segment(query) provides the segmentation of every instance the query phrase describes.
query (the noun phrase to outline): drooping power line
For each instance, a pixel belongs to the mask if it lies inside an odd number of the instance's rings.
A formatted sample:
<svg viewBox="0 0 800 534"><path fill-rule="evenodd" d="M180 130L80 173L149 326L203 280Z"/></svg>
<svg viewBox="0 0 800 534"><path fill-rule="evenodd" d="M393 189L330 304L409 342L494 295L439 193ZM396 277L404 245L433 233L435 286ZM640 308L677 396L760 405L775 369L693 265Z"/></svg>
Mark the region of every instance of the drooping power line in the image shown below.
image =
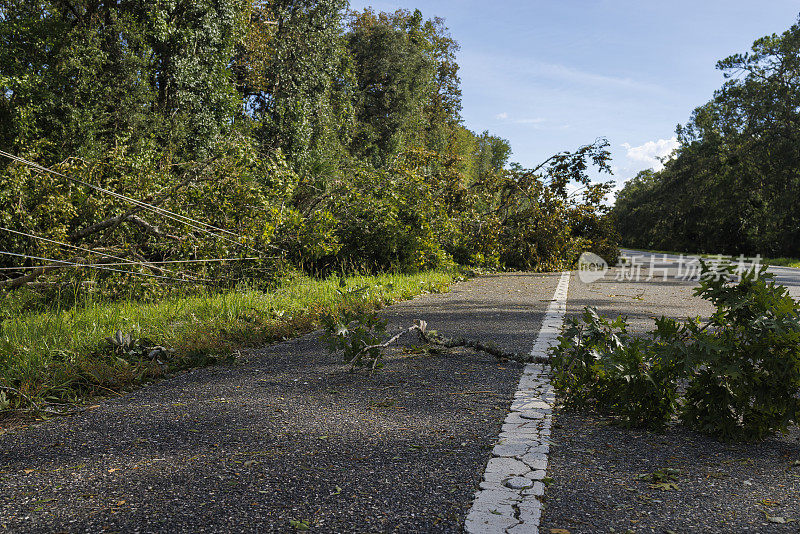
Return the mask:
<svg viewBox="0 0 800 534"><path fill-rule="evenodd" d="M137 265L145 266L152 265L187 263L201 263L220 262L243 261L252 261L261 259L262 258L249 257L247 258L223 258L209 259L187 260L150 261L146 262L133 261L117 262L103 263L102 266L114 266ZM17 267L0 267L0 271L10 271L34 269L47 266L21 266ZM203 281L210 281L212 280L197 279ZM168 272L176 272L165 269L164 270ZM186 275L183 273L176 273L181 274Z"/></svg>
<svg viewBox="0 0 800 534"><path fill-rule="evenodd" d="M222 232L241 239L242 236L230 231L203 222L127 196L53 170L7 152L0 150L0 155L21 163L41 172L49 173L63 178L77 184L82 185L132 204L140 208L157 214L223 240L254 251L260 253L261 251L239 241L217 234L213 230ZM267 245L273 248L278 248L271 245Z"/></svg>
<svg viewBox="0 0 800 534"><path fill-rule="evenodd" d="M103 265L109 266L114 265L137 265L146 266L154 262L132 261L126 258L78 246L20 231L7 228L0 226L0 231L5 231L11 233L62 246L72 249L113 259L119 260L126 263L104 263ZM203 282L213 282L208 279L203 279L168 269L162 269L176 276L187 276L194 281ZM18 267L11 267L9 268L2 268L2 270L18 270ZM43 266L32 266L31 268L38 268Z"/></svg>
<svg viewBox="0 0 800 534"><path fill-rule="evenodd" d="M110 271L120 273L174 281L181 282L193 282L193 280L182 279L147 273L112 268L96 264L85 264L74 262L30 255L17 253L6 251L0 251L0 254L27 259L42 261L81 268L87 268Z"/></svg>

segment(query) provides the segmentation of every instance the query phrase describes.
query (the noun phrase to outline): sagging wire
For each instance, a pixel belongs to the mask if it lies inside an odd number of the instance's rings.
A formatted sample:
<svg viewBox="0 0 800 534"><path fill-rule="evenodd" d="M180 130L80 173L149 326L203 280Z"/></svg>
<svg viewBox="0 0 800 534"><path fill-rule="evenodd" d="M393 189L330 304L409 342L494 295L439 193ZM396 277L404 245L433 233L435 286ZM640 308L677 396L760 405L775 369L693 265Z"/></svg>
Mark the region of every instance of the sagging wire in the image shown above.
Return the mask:
<svg viewBox="0 0 800 534"><path fill-rule="evenodd" d="M16 230L11 229L0 226L0 230L19 235L66 247L91 254L95 254L109 258L119 260L126 263L105 263L102 265L109 266L114 265L118 266L123 265L137 265L146 266L154 262L132 261L125 258L102 252L62 242ZM212 280L199 278L172 270L166 269L162 269L176 276L187 276L194 281L203 282L213 282ZM22 269L19 267L11 267L7 268L2 268L2 270L17 270ZM26 268L34 269L48 266L32 266Z"/></svg>
<svg viewBox="0 0 800 534"><path fill-rule="evenodd" d="M85 186L113 197L133 204L138 207L152 212L223 240L262 254L263 252L251 246L236 240L215 233L208 228L242 239L241 235L189 217L144 202L73 177L64 174L4 151L0 149L0 155L28 166L40 172L49 173L66 179L74 183ZM273 248L279 248L272 245L267 245Z"/></svg>
<svg viewBox="0 0 800 534"><path fill-rule="evenodd" d="M0 251L0 254L27 259L41 261L63 265L72 266L78 268L89 268L103 270L125 274L148 277L186 283L187 282L193 282L193 280L182 279L149 273L145 273L127 270L117 269L97 264L72 262L68 261L30 255L5 251ZM48 266L38 266L46 268ZM211 279L207 281L213 282Z"/></svg>

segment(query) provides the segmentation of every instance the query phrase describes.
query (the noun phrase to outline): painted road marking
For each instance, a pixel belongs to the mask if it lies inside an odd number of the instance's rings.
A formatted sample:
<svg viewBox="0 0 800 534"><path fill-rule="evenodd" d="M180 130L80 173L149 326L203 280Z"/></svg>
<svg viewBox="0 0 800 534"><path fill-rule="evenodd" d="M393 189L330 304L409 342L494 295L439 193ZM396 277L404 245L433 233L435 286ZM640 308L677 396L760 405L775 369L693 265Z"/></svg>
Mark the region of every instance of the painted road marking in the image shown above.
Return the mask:
<svg viewBox="0 0 800 534"><path fill-rule="evenodd" d="M484 476L465 522L465 530L472 534L538 534L542 505L552 422L552 412L555 396L550 380L550 366L545 364L526 364L512 405L485 471ZM548 351L559 335L566 312L566 305L571 272L563 272L560 279L531 352L532 356L547 356Z"/></svg>

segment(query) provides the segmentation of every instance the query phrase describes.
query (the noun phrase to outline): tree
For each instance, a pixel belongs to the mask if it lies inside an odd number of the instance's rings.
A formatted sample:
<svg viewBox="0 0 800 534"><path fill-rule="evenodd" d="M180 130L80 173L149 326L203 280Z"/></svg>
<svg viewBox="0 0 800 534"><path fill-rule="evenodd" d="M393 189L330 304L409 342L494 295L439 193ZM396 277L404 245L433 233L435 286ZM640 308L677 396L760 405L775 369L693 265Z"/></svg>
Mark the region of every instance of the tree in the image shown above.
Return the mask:
<svg viewBox="0 0 800 534"><path fill-rule="evenodd" d="M156 141L158 145L187 158L208 156L215 142L229 127L237 111L237 98L232 86L228 67L242 10L241 0L203 1L176 0L153 3L136 0L98 2L90 0L51 1L5 0L0 6L0 84L4 88L0 106L0 127L9 149L43 147L51 161L77 155L96 158L121 143L134 147Z"/></svg>
<svg viewBox="0 0 800 534"><path fill-rule="evenodd" d="M347 4L346 0L302 1L279 0L253 2L247 33L238 53L236 67L240 91L255 123L255 135L265 153L280 149L301 174L332 174L340 164L353 128L353 83L349 62L342 38L341 15Z"/></svg>
<svg viewBox="0 0 800 534"><path fill-rule="evenodd" d="M800 153L800 26L799 22L782 34L764 37L755 41L750 52L731 56L717 63L727 80L711 101L695 110L689 122L677 129L680 146L674 158L646 184L634 181L620 194L615 212L624 240L630 244L680 250L771 255L800 255ZM635 222L647 212L650 224Z"/></svg>

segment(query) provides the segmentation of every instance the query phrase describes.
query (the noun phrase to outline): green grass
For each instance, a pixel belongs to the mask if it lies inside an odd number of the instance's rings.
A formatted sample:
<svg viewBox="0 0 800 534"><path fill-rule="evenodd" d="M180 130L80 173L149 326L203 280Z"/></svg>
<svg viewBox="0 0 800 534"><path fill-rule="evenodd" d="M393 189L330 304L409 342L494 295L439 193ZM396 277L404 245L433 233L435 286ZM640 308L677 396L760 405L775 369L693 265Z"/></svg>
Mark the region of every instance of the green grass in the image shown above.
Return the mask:
<svg viewBox="0 0 800 534"><path fill-rule="evenodd" d="M761 265L791 267L796 268L800 268L800 259L794 258L761 258ZM714 254L700 253L694 253L643 249L637 249L625 247L621 247L640 252L645 252L657 254L662 254L693 256L704 258L714 258L718 256Z"/></svg>
<svg viewBox="0 0 800 534"><path fill-rule="evenodd" d="M782 266L787 267L800 268L800 259L792 258L766 258L763 263L773 266Z"/></svg>
<svg viewBox="0 0 800 534"><path fill-rule="evenodd" d="M313 330L322 314L339 312L345 308L372 309L425 292L445 292L457 274L448 272L427 272L413 275L390 274L348 277L343 291L336 277L322 280L302 277L287 282L270 292L248 290L219 293L201 292L191 297L171 298L151 303L125 301L92 303L64 310L34 313L7 318L0 323L0 384L14 388L24 395L5 393L12 407L25 406L25 396L40 402L75 402L83 397L121 389L178 369L212 363L229 355L238 348L283 339ZM148 341L146 345L161 345L175 349L175 353L168 366L149 361L125 360L116 356L106 339L118 330ZM366 288L353 294L346 289Z"/></svg>

